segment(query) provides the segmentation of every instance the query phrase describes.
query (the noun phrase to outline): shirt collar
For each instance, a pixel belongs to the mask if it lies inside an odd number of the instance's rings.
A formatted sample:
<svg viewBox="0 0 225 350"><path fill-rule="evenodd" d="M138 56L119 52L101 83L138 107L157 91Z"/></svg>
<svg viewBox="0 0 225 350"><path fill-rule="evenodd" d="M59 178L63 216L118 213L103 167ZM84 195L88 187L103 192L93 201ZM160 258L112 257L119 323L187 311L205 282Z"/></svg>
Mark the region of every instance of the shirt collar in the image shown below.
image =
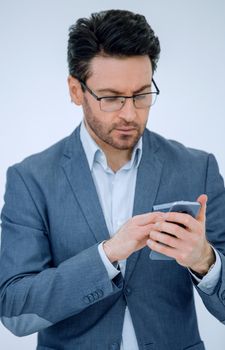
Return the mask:
<svg viewBox="0 0 225 350"><path fill-rule="evenodd" d="M94 162L98 162L102 164L104 168L107 168L107 161L104 153L91 136L87 130L83 119L82 121L80 131L80 136L81 140L87 159L89 166L89 167L92 171L94 163ZM128 170L133 167L138 167L141 159L142 153L142 137L141 137L138 142L135 146L133 151L131 159L123 166L123 169L127 169Z"/></svg>
<svg viewBox="0 0 225 350"><path fill-rule="evenodd" d="M80 136L83 147L86 155L89 166L90 169L92 170L95 157L95 154L99 151L103 153L99 146L98 146L94 140L90 135L87 130L83 119L82 121L80 131Z"/></svg>

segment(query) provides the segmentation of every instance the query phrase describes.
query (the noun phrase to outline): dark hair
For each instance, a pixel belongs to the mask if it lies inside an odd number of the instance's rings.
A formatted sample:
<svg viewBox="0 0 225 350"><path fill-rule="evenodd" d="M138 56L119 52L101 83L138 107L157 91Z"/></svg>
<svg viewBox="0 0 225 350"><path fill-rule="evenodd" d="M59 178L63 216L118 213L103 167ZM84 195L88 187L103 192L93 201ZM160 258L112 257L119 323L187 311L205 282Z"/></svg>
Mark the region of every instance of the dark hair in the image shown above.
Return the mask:
<svg viewBox="0 0 225 350"><path fill-rule="evenodd" d="M91 74L90 69L90 62L96 55L109 56L115 56L122 57L140 55L148 55L152 65L153 72L156 70L157 62L159 58L160 50L160 44L152 29L143 15L133 13L129 11L121 10L109 10L91 14L90 18L79 18L76 23L69 28L68 53L68 61L69 73L74 77L85 82Z"/></svg>

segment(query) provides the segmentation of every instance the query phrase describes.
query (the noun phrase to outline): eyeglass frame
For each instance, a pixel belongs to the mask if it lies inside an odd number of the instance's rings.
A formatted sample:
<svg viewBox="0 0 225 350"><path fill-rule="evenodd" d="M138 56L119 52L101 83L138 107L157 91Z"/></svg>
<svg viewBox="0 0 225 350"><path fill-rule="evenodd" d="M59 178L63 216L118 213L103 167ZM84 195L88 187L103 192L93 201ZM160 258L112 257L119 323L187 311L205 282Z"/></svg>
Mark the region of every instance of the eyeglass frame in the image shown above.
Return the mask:
<svg viewBox="0 0 225 350"><path fill-rule="evenodd" d="M109 99L114 97L119 98L124 98L125 100L123 104L121 104L121 108L116 111L118 111L122 109L126 102L126 99L128 99L132 98L133 100L134 105L136 109L144 109L152 106L154 103L151 105L147 107L141 107L143 108L137 107L136 108L135 101L135 97L145 95L151 95L155 94L156 96L157 97L160 93L160 91L158 87L153 78L152 77L152 81L154 86L156 90L155 92L150 92L137 94L129 96L118 95L114 96L102 96L100 97L95 94L87 85L84 81L80 80L79 81L82 87L88 91L96 100L100 102L100 110L101 108L101 100L107 98ZM104 112L108 112L110 111L106 111Z"/></svg>

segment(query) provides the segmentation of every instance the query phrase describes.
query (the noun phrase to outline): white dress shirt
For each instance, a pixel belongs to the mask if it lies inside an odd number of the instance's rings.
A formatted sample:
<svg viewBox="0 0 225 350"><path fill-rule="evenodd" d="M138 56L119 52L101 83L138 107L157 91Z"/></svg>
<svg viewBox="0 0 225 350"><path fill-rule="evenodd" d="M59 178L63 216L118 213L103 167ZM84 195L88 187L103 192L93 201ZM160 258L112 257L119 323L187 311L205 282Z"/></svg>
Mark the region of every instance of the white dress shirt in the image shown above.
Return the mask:
<svg viewBox="0 0 225 350"><path fill-rule="evenodd" d="M142 155L142 138L140 138L133 151L131 159L121 168L115 174L109 167L104 153L95 142L88 132L83 121L81 125L80 134L81 140L87 159L92 175L106 223L111 238L127 220L132 217L136 181L137 171ZM138 350L138 345L130 313L128 307L126 307L122 333L122 340L120 350ZM201 280L192 274L197 281L199 286L205 292L209 294L214 285L215 286L219 279L221 268L221 262L218 254L214 249L216 256L216 263L209 273ZM126 260L119 261L120 271L114 267L108 259L104 251L101 243L98 248L101 257L111 280L119 273L125 274Z"/></svg>

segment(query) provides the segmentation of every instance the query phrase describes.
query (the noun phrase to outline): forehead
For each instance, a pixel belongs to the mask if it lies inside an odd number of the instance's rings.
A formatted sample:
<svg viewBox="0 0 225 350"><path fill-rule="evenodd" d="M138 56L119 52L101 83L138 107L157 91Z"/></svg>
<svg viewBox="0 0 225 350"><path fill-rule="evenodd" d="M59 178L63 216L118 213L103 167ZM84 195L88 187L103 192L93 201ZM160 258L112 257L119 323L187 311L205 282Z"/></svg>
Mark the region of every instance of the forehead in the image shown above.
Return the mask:
<svg viewBox="0 0 225 350"><path fill-rule="evenodd" d="M91 74L87 81L90 84L97 89L112 88L116 89L120 91L133 91L138 90L141 86L145 85L150 84L152 77L152 68L151 63L149 58L146 54L145 56L135 56L122 58L118 57L108 57L98 56L92 59L90 66L90 70Z"/></svg>

